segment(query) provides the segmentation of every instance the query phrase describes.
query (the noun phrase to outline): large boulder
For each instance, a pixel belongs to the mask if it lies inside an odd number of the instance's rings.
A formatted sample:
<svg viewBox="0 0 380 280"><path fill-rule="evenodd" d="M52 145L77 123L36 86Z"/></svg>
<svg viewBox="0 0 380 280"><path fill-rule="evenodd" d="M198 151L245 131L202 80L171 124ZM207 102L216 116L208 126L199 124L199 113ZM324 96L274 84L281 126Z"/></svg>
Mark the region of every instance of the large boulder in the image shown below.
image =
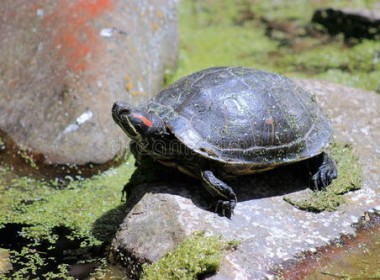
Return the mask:
<svg viewBox="0 0 380 280"><path fill-rule="evenodd" d="M318 101L332 120L335 131L334 137L337 141L350 144L362 167L363 174L362 189L345 194L347 204L340 206L336 212L311 213L299 210L283 200L284 194L304 192L307 187L290 169L277 170L253 176L239 178L235 187L238 202L231 220L208 211L204 198L208 196L198 182L166 182L141 185L132 192L128 201L127 215L115 237L111 249L112 260L122 263L133 278L138 274L141 263L156 261L194 231L202 230L215 235L220 235L229 240L237 240L241 242L237 250L226 254L219 271L212 279L258 279L270 277L273 266L291 260L299 253L324 245L343 234L353 233L352 224L358 221L365 211L375 208L380 211L380 155L379 150L380 128L380 94L315 80L296 81L303 87L315 94Z"/></svg>
<svg viewBox="0 0 380 280"><path fill-rule="evenodd" d="M177 49L177 40L175 4L176 0L138 0L52 1L44 0L40 1L4 0L0 6L0 32L2 37L0 47L0 130L4 140L8 139L14 141L17 146L33 155L39 155L42 163L53 164L73 163L81 165L88 163L105 163L121 153L126 146L124 134L114 124L110 113L113 101L122 100L135 104L147 99L162 87L164 71L175 64Z"/></svg>

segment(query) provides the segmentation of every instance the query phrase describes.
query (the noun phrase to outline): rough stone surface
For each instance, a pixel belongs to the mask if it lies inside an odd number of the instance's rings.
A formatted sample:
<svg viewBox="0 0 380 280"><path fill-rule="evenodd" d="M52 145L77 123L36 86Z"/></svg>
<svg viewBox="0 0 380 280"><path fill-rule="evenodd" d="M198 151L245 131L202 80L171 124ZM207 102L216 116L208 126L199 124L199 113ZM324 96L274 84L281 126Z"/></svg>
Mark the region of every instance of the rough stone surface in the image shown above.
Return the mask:
<svg viewBox="0 0 380 280"><path fill-rule="evenodd" d="M330 8L320 9L315 11L312 18L312 22L322 24L332 36L340 33L344 34L345 38L357 38L380 39L380 10L371 10L347 8L338 9Z"/></svg>
<svg viewBox="0 0 380 280"><path fill-rule="evenodd" d="M351 144L355 153L358 157L363 170L363 182L362 189L344 195L347 203L334 212L310 213L296 209L282 199L285 194L308 190L305 183L291 166L250 177L242 177L231 183L235 190L239 201L235 209L235 213L230 220L206 210L207 194L197 181L168 182L140 185L130 196L127 215L115 237L111 249L115 260L121 260L124 265L138 264L136 260L154 262L185 237L197 230L204 230L212 234L224 236L228 240L241 240L237 250L227 254L223 260L220 271L210 279L259 279L271 276L270 271L273 266L294 258L296 254L306 250L313 250L344 234L355 233L351 225L359 220L365 211L375 208L380 210L380 147L380 94L315 80L299 80L299 84L316 95L318 101L332 120L335 131L334 137L337 141ZM120 258L120 251L124 257Z"/></svg>
<svg viewBox="0 0 380 280"><path fill-rule="evenodd" d="M134 1L110 0L39 1L7 0L0 5L0 31L2 38L0 45L0 130L13 140L18 146L37 154L42 154L44 163L103 163L110 160L125 148L125 136L113 123L110 113L113 101L122 100L135 104L157 93L162 85L164 70L174 64L176 58L177 42L175 0Z"/></svg>

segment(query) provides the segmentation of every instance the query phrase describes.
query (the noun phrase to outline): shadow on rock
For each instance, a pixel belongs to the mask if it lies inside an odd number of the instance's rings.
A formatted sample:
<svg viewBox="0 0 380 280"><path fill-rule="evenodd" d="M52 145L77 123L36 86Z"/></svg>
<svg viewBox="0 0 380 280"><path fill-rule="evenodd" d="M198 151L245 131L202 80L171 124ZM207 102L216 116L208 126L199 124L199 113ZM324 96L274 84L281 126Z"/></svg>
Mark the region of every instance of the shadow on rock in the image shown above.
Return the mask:
<svg viewBox="0 0 380 280"><path fill-rule="evenodd" d="M213 219L214 215L206 215L211 201L211 196L202 185L200 181L182 174L173 169L154 165L149 167L137 168L131 179L133 184L128 184L125 218L111 245L109 259L111 263L121 264L125 269L127 276L131 279L138 279L141 272L142 263L150 263L159 260L162 256L186 237L186 232L182 223L187 224L185 228L195 228L203 230L206 223L204 219L214 223L214 227L225 230L227 225L231 225L244 224L245 219L241 216L229 222L223 219ZM238 177L228 181L237 193L238 202L258 200L265 197L278 196L306 188L305 182L298 174L302 174L296 166L291 166L252 176ZM143 181L149 178L149 182Z"/></svg>
<svg viewBox="0 0 380 280"><path fill-rule="evenodd" d="M126 204L122 204L117 207L108 211L97 219L93 225L92 231L94 236L99 240L109 245L111 241L119 227L125 217L126 213L126 208L127 208Z"/></svg>
<svg viewBox="0 0 380 280"><path fill-rule="evenodd" d="M199 208L210 211L211 196L202 185L200 181L183 174L172 168L165 167L156 170L150 169L149 171L144 168L137 168L126 188L127 198L127 215L146 193L160 193L174 195L178 195L191 200ZM309 187L308 176L308 171L304 164L298 163L262 173L251 175L236 177L225 181L234 189L237 196L238 202L253 200L267 197L280 196L303 190ZM142 177L148 180L141 181Z"/></svg>
<svg viewBox="0 0 380 280"><path fill-rule="evenodd" d="M239 202L268 197L285 195L308 188L309 184L307 178L307 171L302 164L298 164L275 169L262 173L246 176L237 177L229 181L229 183L235 191Z"/></svg>

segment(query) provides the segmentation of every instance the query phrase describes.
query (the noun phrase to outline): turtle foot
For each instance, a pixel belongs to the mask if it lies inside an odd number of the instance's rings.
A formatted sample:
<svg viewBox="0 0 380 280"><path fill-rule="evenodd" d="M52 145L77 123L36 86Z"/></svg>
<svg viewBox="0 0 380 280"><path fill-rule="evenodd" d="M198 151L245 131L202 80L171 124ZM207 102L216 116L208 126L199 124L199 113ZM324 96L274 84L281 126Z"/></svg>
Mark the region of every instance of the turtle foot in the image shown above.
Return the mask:
<svg viewBox="0 0 380 280"><path fill-rule="evenodd" d="M338 174L337 169L334 162L327 154L323 153L322 158L323 156L323 160L322 163L318 168L311 178L311 181L312 179L315 190L325 189L328 185L330 185L333 180L336 179Z"/></svg>
<svg viewBox="0 0 380 280"><path fill-rule="evenodd" d="M236 205L236 201L217 200L214 200L211 204L209 209L214 212L224 217L226 217L230 219L234 211L234 209Z"/></svg>
<svg viewBox="0 0 380 280"><path fill-rule="evenodd" d="M213 197L213 202L210 207L210 210L228 218L230 218L233 213L234 208L236 205L237 200L236 195L233 190L228 184L221 180L216 177L214 173L210 170L205 170L201 172L201 176L203 185L206 189Z"/></svg>

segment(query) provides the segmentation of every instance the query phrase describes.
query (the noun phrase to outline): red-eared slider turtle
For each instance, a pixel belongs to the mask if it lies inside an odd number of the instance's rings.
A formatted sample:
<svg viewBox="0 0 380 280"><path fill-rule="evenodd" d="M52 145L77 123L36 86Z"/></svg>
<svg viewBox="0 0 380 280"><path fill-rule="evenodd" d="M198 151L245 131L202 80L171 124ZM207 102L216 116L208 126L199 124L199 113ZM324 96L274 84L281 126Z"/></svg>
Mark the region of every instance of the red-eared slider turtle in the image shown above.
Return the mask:
<svg viewBox="0 0 380 280"><path fill-rule="evenodd" d="M328 144L332 130L329 122L311 95L287 78L280 75L253 69L238 67L216 67L197 72L181 79L162 91L148 103L137 108L132 108L123 102L116 102L111 110L115 121L132 140L131 149L139 163L143 159L150 158L162 164L174 167L187 174L200 179L203 185L215 199L215 211L230 216L236 204L237 199L233 189L223 180L229 177L256 173L272 169L276 167L306 160L311 160L318 165L310 176L316 188L323 188L330 184L338 175L334 162L323 150Z"/></svg>

